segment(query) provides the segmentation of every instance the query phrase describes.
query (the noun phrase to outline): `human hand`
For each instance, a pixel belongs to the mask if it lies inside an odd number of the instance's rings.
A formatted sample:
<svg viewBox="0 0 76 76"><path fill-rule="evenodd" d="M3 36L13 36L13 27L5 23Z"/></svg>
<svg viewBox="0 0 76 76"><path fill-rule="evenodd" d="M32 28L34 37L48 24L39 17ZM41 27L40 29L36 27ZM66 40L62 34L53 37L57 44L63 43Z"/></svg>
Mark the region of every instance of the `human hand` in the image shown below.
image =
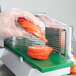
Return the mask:
<svg viewBox="0 0 76 76"><path fill-rule="evenodd" d="M16 26L18 25L16 24L19 17L23 17L28 20L36 24L37 25L39 25L42 29L44 26L44 25L40 20L30 13L26 11L17 9L10 9L6 11L5 12L0 14L0 36L5 36L5 37L9 36L22 37L26 35L29 36L31 36L31 34L30 34L23 29L22 29Z"/></svg>

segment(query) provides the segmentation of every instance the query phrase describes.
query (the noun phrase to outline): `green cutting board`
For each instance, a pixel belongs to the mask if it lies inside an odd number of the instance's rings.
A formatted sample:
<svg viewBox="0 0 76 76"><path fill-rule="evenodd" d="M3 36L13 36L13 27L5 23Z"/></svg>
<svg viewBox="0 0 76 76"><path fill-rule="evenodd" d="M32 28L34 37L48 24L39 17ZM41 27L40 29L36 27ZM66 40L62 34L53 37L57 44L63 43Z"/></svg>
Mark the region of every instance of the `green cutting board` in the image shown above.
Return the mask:
<svg viewBox="0 0 76 76"><path fill-rule="evenodd" d="M53 52L50 54L48 59L44 60L38 60L30 58L27 54L27 47L23 46L14 46L10 44L6 43L5 46L6 47L9 49L11 50L9 51L11 51L16 54L16 55L21 56L23 57L25 62L27 62L33 67L37 69L43 73L46 72L56 70L63 68L64 68L68 67L73 66L73 62L71 61L70 61L64 57L54 52Z"/></svg>

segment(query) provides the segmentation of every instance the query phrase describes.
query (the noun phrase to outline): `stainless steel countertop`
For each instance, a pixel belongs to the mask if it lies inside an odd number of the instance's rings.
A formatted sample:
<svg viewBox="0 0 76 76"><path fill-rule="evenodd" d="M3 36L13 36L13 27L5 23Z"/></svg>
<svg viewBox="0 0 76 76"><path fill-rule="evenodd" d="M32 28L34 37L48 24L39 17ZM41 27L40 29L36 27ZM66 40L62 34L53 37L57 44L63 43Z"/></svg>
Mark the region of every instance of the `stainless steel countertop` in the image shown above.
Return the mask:
<svg viewBox="0 0 76 76"><path fill-rule="evenodd" d="M0 76L16 76L11 72L13 71L9 70L9 68L5 65L3 64L1 60L0 61Z"/></svg>

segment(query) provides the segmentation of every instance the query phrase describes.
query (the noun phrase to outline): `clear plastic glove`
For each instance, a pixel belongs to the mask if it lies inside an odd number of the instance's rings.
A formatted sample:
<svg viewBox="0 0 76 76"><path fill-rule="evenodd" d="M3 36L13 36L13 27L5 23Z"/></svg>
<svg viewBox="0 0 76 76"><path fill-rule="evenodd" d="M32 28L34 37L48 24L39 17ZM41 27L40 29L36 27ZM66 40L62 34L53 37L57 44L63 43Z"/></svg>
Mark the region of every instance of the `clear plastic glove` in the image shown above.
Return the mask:
<svg viewBox="0 0 76 76"><path fill-rule="evenodd" d="M45 25L46 26L50 24L62 24L62 23L58 21L53 18L50 17L50 16L43 14L36 14L35 17L39 18Z"/></svg>
<svg viewBox="0 0 76 76"><path fill-rule="evenodd" d="M49 17L49 16L42 14L37 14L34 16L38 18L45 24L53 24L54 20Z"/></svg>
<svg viewBox="0 0 76 76"><path fill-rule="evenodd" d="M0 14L0 36L8 37L9 36L22 37L26 35L29 36L31 36L31 34L30 34L23 29L22 29L18 27L17 27L16 23L18 19L18 17L23 17L28 20L33 22L37 25L39 25L43 30L44 25L45 24L40 21L40 20L30 13L26 11L17 9L10 9L6 11L5 12Z"/></svg>

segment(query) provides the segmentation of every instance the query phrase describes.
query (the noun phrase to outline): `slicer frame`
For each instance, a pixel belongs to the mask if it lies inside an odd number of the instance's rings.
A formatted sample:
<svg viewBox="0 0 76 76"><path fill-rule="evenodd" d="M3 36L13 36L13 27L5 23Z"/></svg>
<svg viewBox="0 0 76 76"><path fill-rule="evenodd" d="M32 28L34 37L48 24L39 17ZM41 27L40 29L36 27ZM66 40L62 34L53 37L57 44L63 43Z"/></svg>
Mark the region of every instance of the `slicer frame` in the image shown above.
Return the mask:
<svg viewBox="0 0 76 76"><path fill-rule="evenodd" d="M66 52L65 52L65 57L68 58L69 60L74 61L74 59L72 54L72 48L71 45L72 45L72 42L71 42L72 41L72 27L69 26L65 24L50 24L50 25L58 26L59 28L64 29L66 31ZM24 71L22 72L20 70L17 69L18 67L17 67L17 64L14 62L15 65L13 65L11 62L14 61L18 60L17 56L14 55L13 53L12 53L7 50L7 52L3 54L2 58L1 59L16 75L19 76L19 74L21 73L22 74L22 73L25 73ZM31 73L35 73L36 72L37 73L39 74L42 75L41 73L38 73L39 71L38 70L36 71L35 68L31 68L35 70L35 72L32 71L32 70L29 69L30 72L29 72L29 74L27 74L27 76L31 76ZM60 75L62 75L62 74L67 74L70 73L70 67L67 68L64 68L62 71L68 69L67 72L64 73L63 72ZM24 64L22 64L22 63L24 63L24 61L22 62L22 58L20 58L21 59L21 62L17 61L20 64L21 64L20 66L24 66ZM55 72L52 71L49 73L48 74L46 73L46 74L43 74L43 75L46 75L47 74L47 75L52 74L52 72L54 73L56 73L57 70ZM16 60L14 60L14 58L17 58ZM9 56L11 55L12 57ZM17 72L20 72L20 73ZM63 25L61 26L61 25ZM11 54L9 55L9 54ZM10 58L8 59L8 58ZM27 63L25 62L25 63ZM25 70L26 68L24 70ZM58 75L59 76L59 74ZM49 24L48 24L49 25ZM47 26L48 27L48 26ZM6 50L6 49L5 50ZM10 61L9 60L10 60ZM12 60L12 61L11 60ZM10 61L11 61L11 62ZM10 63L9 63L10 62ZM21 62L22 62L22 63ZM11 64L10 63L11 63ZM12 66L13 65L13 66ZM27 66L27 65L26 65ZM13 67L14 66L14 67ZM60 69L61 70L61 69ZM60 71L59 71L60 72Z"/></svg>
<svg viewBox="0 0 76 76"><path fill-rule="evenodd" d="M62 29L65 30L66 33L66 36L65 37L67 37L65 38L67 40L65 41L66 52L65 52L65 57L70 59L71 61L74 61L74 57L73 57L72 51L74 50L72 49L72 39L74 39L72 38L73 36L72 36L72 33L73 31L71 26L69 26L65 24L50 24L50 26L52 25L53 26L59 27L59 29ZM48 25L47 27L49 27ZM49 24L46 24L49 25Z"/></svg>

